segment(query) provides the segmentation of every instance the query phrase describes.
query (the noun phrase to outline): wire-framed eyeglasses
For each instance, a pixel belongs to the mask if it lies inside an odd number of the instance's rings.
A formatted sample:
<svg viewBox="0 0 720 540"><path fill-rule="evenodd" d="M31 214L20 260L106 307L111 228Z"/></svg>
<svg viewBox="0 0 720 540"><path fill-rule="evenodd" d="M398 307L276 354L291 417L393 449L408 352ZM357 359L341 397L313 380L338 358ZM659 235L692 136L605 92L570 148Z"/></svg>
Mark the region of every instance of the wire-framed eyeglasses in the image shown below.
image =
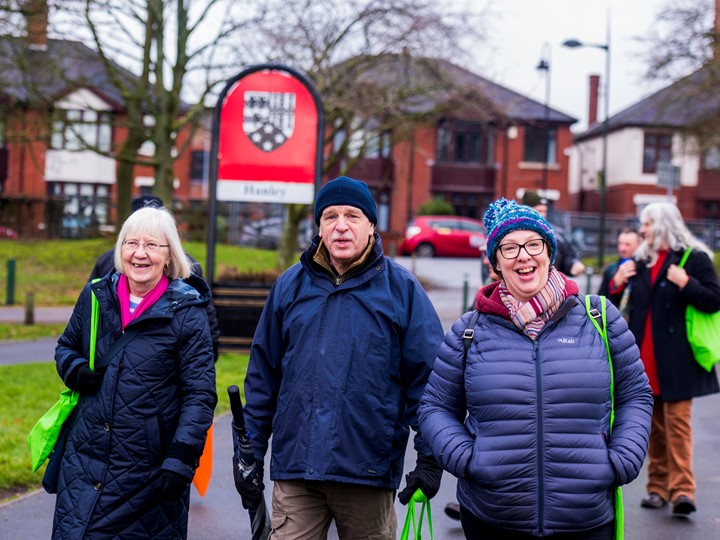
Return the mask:
<svg viewBox="0 0 720 540"><path fill-rule="evenodd" d="M127 240L123 242L123 248L128 251L136 251L142 246L146 252L156 252L159 248L164 247L169 247L169 245L158 244L153 242L149 242L145 243L134 240Z"/></svg>
<svg viewBox="0 0 720 540"><path fill-rule="evenodd" d="M540 254L544 251L546 243L545 239L533 239L523 244L511 243L502 244L498 248L501 254L504 258L509 260L516 259L519 255L522 248L531 256L535 256Z"/></svg>

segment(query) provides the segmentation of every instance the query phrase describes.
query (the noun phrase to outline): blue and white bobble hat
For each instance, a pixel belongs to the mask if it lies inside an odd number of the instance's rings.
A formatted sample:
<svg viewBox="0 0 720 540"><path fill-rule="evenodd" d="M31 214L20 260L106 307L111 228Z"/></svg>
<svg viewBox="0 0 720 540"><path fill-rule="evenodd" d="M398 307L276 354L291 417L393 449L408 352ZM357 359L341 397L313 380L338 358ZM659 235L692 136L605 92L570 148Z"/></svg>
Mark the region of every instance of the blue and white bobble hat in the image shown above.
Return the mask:
<svg viewBox="0 0 720 540"><path fill-rule="evenodd" d="M519 230L529 230L537 232L546 240L549 249L550 263L554 264L557 247L555 236L551 226L537 211L528 206L518 204L514 201L500 198L489 205L483 218L487 236L487 255L492 267L496 268L496 252L502 238L512 231Z"/></svg>

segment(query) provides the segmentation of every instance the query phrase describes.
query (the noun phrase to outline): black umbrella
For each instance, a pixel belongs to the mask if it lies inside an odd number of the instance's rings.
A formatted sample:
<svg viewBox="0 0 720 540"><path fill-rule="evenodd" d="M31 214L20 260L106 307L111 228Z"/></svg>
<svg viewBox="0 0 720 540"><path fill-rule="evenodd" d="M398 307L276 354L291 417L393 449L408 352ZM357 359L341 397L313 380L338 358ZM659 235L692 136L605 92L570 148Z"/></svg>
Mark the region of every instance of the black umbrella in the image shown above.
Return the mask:
<svg viewBox="0 0 720 540"><path fill-rule="evenodd" d="M243 409L238 386L232 385L228 387L228 392L233 419L234 455L238 470L239 475L245 480L249 480L256 485L262 480L258 475L257 464L252 450L251 441L245 425ZM247 508L251 522L252 540L267 540L270 533L270 521L264 496L260 495L257 508Z"/></svg>

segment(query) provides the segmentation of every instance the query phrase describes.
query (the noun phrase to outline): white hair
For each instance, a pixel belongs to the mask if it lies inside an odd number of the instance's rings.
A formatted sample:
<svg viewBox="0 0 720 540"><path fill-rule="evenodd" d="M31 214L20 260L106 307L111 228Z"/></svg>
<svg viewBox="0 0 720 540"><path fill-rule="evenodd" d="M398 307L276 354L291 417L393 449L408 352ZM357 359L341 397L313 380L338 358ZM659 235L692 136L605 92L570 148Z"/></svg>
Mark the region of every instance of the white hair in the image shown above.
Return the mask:
<svg viewBox="0 0 720 540"><path fill-rule="evenodd" d="M116 271L123 272L122 259L122 250L123 242L127 237L148 235L159 239L163 242L169 244L170 260L164 272L167 277L173 279L190 277L191 271L191 265L182 247L175 220L172 214L164 207L160 208L148 206L135 211L127 218L119 232L115 248L114 260Z"/></svg>
<svg viewBox="0 0 720 540"><path fill-rule="evenodd" d="M667 249L679 251L689 248L706 253L712 261L714 255L711 249L703 242L692 234L685 224L678 208L674 204L667 202L656 202L648 205L641 211L640 218L641 223L648 223L649 232L633 254L635 258L645 261L651 266L657 261L657 254L659 249ZM649 236L651 243L647 241Z"/></svg>

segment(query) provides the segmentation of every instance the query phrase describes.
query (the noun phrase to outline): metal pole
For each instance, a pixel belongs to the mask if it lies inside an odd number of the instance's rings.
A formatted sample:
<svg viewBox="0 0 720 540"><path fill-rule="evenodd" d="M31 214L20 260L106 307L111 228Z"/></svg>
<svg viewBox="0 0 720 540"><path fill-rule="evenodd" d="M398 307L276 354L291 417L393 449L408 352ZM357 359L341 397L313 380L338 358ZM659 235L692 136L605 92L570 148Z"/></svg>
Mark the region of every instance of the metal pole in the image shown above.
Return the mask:
<svg viewBox="0 0 720 540"><path fill-rule="evenodd" d="M468 304L469 284L469 274L465 273L464 275L463 292L463 300L461 312L461 315L467 311Z"/></svg>
<svg viewBox="0 0 720 540"><path fill-rule="evenodd" d="M35 321L34 314L34 293L28 292L26 295L25 305L24 322L25 325L33 325Z"/></svg>
<svg viewBox="0 0 720 540"><path fill-rule="evenodd" d="M16 259L9 259L7 262L7 274L6 305L14 305L14 299L16 267Z"/></svg>
<svg viewBox="0 0 720 540"><path fill-rule="evenodd" d="M592 288L592 277L594 273L594 271L593 267L587 267L585 271L586 273L586 294L591 294L593 293Z"/></svg>
<svg viewBox="0 0 720 540"><path fill-rule="evenodd" d="M542 180L542 188L546 191L548 190L548 173L550 158L549 152L550 148L550 138L549 113L550 109L549 105L550 97L551 80L550 71L550 47L549 42L545 44L546 53L544 56L545 65L546 65L545 71L546 87L544 113L544 120L545 156Z"/></svg>
<svg viewBox="0 0 720 540"><path fill-rule="evenodd" d="M606 41L605 45L601 47L605 52L606 57L605 74L605 116L603 124L602 157L602 171L600 179L599 204L600 223L599 240L599 251L598 260L599 268L604 268L606 214L607 170L607 164L609 124L610 69L610 4L609 1L607 5L606 30Z"/></svg>

